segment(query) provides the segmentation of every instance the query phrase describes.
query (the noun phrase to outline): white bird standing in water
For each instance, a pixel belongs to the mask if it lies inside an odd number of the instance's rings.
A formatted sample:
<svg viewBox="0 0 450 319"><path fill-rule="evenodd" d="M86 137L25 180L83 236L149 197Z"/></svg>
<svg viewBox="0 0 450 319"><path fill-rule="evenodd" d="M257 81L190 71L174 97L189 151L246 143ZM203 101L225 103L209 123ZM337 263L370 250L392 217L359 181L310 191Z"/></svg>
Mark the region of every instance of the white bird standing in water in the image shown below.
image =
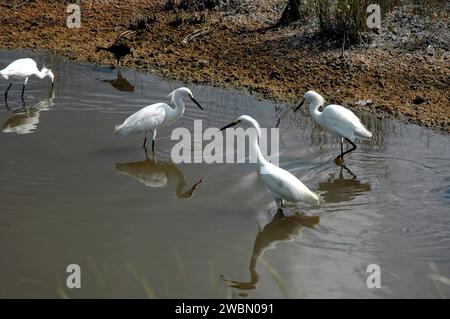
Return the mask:
<svg viewBox="0 0 450 319"><path fill-rule="evenodd" d="M51 70L46 68L45 66L39 71L36 63L33 59L29 58L25 58L16 60L8 65L7 67L2 70L0 70L0 74L4 79L9 80L10 78L15 79L24 79L24 82L21 95L22 99L24 94L25 87L27 83L30 76L34 75L42 79L48 76L51 80L53 86L54 82L54 75ZM12 85L11 82L5 92L5 101L7 100L8 92Z"/></svg>
<svg viewBox="0 0 450 319"><path fill-rule="evenodd" d="M265 159L261 152L258 141L261 136L261 132L260 127L257 121L248 115L242 115L233 122L220 129L223 130L241 123L245 123L255 128L257 133L257 137L253 135L251 143L256 150L257 160L257 164L263 181L266 186L272 193L279 209L282 209L285 200L295 203L302 201L312 205L317 205L320 203L319 198L316 194L308 189L299 179L289 172L271 163Z"/></svg>
<svg viewBox="0 0 450 319"><path fill-rule="evenodd" d="M154 152L155 139L158 127L168 126L172 124L182 117L185 110L184 97L188 97L202 110L204 110L200 104L195 100L190 89L182 87L175 90L168 95L175 105L174 109L165 103L156 103L143 108L126 119L122 124L115 127L115 133L120 136L124 136L132 134L145 133L145 137L143 147L146 148L147 135L152 138L152 151Z"/></svg>
<svg viewBox="0 0 450 319"><path fill-rule="evenodd" d="M298 110L302 106L305 101L309 104L309 112L312 118L324 129L334 135L341 137L341 154L334 160L339 164L343 164L344 160L344 155L353 151L357 148L355 143L356 139L367 139L372 137L372 133L365 128L358 118L353 112L342 106L338 105L330 105L325 107L321 113L318 109L325 104L325 100L321 95L314 91L309 91L304 94L304 99L297 107L294 112ZM343 149L343 141L344 137L352 146L352 148L344 152Z"/></svg>

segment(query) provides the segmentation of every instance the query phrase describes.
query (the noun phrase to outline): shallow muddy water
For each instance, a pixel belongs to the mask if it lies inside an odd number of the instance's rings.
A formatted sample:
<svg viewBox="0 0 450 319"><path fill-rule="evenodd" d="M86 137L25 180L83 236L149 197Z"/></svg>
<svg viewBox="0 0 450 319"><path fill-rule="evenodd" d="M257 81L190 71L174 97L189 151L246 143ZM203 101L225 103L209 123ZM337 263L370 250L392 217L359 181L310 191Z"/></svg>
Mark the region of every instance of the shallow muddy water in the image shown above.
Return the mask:
<svg viewBox="0 0 450 319"><path fill-rule="evenodd" d="M141 146L143 136L115 137L113 127L144 105L167 100L166 95L182 83L124 70L120 76L113 69L69 62L62 58L34 53L0 51L0 68L16 58L30 56L51 67L56 75L55 89L50 94L48 79L42 81L32 78L25 93L25 111L20 100L21 83L15 82L9 94L8 110L0 101L0 243L0 297L126 297L194 297L281 298L345 297L366 298L450 297L450 287L439 279L450 278L450 137L417 126L360 114L374 136L346 158L348 171L337 166L333 160L339 150L338 140L323 132L305 112L293 113L288 106L258 100L243 93L202 86L189 85L205 112L188 103L184 117L174 126L158 130L155 159L147 159ZM203 128L224 126L241 114L249 114L259 121L262 127L280 126L280 165L300 178L308 187L321 195L323 202L320 207L287 207L284 216L278 214L271 195L262 184L252 164L172 164L170 158L172 128L181 126L193 130L193 119L203 119ZM81 265L81 289L68 289L66 267L70 264ZM375 263L381 268L381 288L368 289L366 267ZM3 92L8 83L1 79L0 87Z"/></svg>

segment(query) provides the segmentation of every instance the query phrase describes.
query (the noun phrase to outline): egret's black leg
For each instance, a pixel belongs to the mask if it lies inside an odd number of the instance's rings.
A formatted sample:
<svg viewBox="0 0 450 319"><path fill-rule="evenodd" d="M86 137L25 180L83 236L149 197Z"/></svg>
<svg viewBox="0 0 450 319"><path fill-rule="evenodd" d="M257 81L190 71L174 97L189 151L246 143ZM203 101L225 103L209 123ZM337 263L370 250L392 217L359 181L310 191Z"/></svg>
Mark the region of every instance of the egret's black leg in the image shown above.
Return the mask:
<svg viewBox="0 0 450 319"><path fill-rule="evenodd" d="M24 92L25 88L26 85L24 83L22 90L21 97L23 101Z"/></svg>
<svg viewBox="0 0 450 319"><path fill-rule="evenodd" d="M345 138L347 142L351 144L352 146L352 148L344 152L342 152L343 150L343 145L341 140L341 155L338 156L335 160L335 161L338 165L342 166L344 162L344 155L345 155L353 151L357 148L356 144L349 140L350 139Z"/></svg>
<svg viewBox="0 0 450 319"><path fill-rule="evenodd" d="M341 138L341 142L340 147L341 145L341 151L340 155L338 155L335 159L336 164L340 166L342 166L344 161L343 156L344 155L343 148L343 138Z"/></svg>
<svg viewBox="0 0 450 319"><path fill-rule="evenodd" d="M344 169L350 174L353 176L353 179L356 179L357 177L347 166L343 165L341 167L340 177L341 179L343 178L342 173L342 169Z"/></svg>
<svg viewBox="0 0 450 319"><path fill-rule="evenodd" d="M355 150L356 150L357 147L355 143L354 143L348 139L346 137L347 142L349 142L352 146L352 148L346 151L341 155L342 157L343 160L344 155L349 153Z"/></svg>
<svg viewBox="0 0 450 319"><path fill-rule="evenodd" d="M12 85L12 84L11 82L5 92L5 102L7 100L8 92Z"/></svg>
<svg viewBox="0 0 450 319"><path fill-rule="evenodd" d="M156 135L157 131L156 128L152 130L151 129L152 143L152 151L154 155L155 153L155 149L154 151L155 143Z"/></svg>
<svg viewBox="0 0 450 319"><path fill-rule="evenodd" d="M144 143L143 144L143 148L146 148L147 136L145 136Z"/></svg>

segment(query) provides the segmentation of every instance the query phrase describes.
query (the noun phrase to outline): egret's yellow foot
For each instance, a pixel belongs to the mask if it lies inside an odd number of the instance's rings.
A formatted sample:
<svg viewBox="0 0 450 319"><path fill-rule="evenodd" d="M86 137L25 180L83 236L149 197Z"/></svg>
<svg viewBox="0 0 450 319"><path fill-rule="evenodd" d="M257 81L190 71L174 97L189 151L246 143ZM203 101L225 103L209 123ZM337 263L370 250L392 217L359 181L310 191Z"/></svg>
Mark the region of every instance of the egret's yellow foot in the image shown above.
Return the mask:
<svg viewBox="0 0 450 319"><path fill-rule="evenodd" d="M335 158L335 163L339 166L344 166L344 160L342 156L339 156Z"/></svg>

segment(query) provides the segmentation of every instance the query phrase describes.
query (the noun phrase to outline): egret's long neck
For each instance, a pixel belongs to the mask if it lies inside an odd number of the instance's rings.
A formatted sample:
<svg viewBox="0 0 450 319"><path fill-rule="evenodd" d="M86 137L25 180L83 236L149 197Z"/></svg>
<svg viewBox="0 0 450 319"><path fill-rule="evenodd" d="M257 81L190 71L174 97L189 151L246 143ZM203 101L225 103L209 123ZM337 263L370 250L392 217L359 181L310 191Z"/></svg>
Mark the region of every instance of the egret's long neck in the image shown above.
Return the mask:
<svg viewBox="0 0 450 319"><path fill-rule="evenodd" d="M261 129L257 121L253 120L250 120L251 124L255 129L257 133L255 137L255 135L252 135L253 139L252 143L255 149L259 166L261 166L269 162L264 158L259 146L259 142L261 138Z"/></svg>
<svg viewBox="0 0 450 319"><path fill-rule="evenodd" d="M310 103L309 108L309 112L311 116L316 122L321 123L322 118L321 117L321 112L319 111L319 107L323 105L323 101L320 100L320 99L316 99L311 102Z"/></svg>
<svg viewBox="0 0 450 319"><path fill-rule="evenodd" d="M38 69L36 69L35 74L35 75L41 79L44 79L47 75L44 68L42 68L40 72Z"/></svg>
<svg viewBox="0 0 450 319"><path fill-rule="evenodd" d="M184 102L181 97L176 94L173 97L173 103L175 104L175 108L172 116L174 120L179 118L183 115L185 110L185 106Z"/></svg>

